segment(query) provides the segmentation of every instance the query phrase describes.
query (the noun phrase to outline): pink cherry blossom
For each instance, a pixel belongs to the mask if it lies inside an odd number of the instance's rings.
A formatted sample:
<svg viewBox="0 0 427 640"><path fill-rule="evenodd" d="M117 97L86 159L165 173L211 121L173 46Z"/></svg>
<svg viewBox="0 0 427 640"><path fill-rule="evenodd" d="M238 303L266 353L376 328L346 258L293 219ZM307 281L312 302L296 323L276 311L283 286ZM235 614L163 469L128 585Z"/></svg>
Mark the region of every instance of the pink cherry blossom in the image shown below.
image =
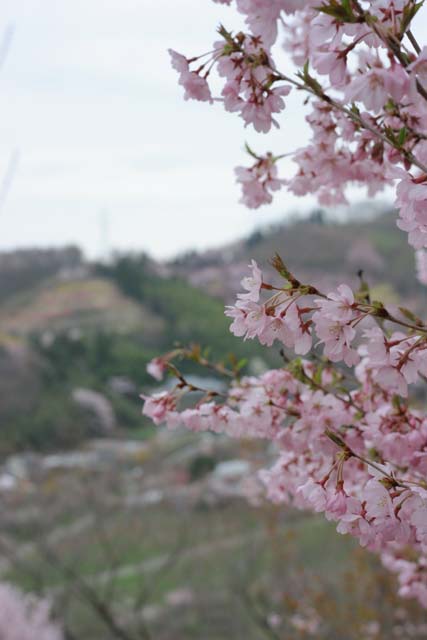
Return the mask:
<svg viewBox="0 0 427 640"><path fill-rule="evenodd" d="M416 268L417 278L420 283L427 286L427 251L419 249L421 250L416 251L415 258L416 256Z"/></svg>
<svg viewBox="0 0 427 640"><path fill-rule="evenodd" d="M349 325L338 322L320 314L316 313L313 318L317 335L320 339L320 343L324 343L324 354L333 362L338 362L342 360L350 367L358 363L359 357L357 351L351 348L351 344L356 335L355 329Z"/></svg>
<svg viewBox="0 0 427 640"><path fill-rule="evenodd" d="M332 292L328 293L327 298L315 301L317 305L323 314L336 321L346 323L352 320L360 315L354 309L355 297L349 286L345 284L340 284L337 289L337 292Z"/></svg>
<svg viewBox="0 0 427 640"><path fill-rule="evenodd" d="M285 107L284 97L288 95L291 89L289 84L275 84L282 80L276 76L269 55L258 38L251 36L243 36L232 41L233 47L230 42L231 34L227 34L225 47L220 41L214 44L215 51L220 51L223 45L223 54L218 57L217 68L219 75L225 79L225 84L221 93L225 109L232 112L239 112L246 125L252 124L256 131L266 133L270 130L272 125L278 127L278 123L274 116L282 111Z"/></svg>
<svg viewBox="0 0 427 640"><path fill-rule="evenodd" d="M205 77L201 76L197 71L190 71L189 64L185 57L171 49L168 50L172 61L172 66L180 74L179 82L185 89L184 99L187 100L192 99L202 101L212 102L212 98L209 86Z"/></svg>
<svg viewBox="0 0 427 640"><path fill-rule="evenodd" d="M400 210L399 214L400 218L397 223L400 228L408 232L408 242L416 249L427 247L427 215L426 211L427 201L427 176L420 176L416 179L410 174L405 174L397 186L397 198L396 203Z"/></svg>
<svg viewBox="0 0 427 640"><path fill-rule="evenodd" d="M313 56L313 66L321 75L328 74L331 82L334 86L342 86L345 82L347 71L347 57L344 50L334 49L335 48L330 49L326 46L323 48L318 48L316 52Z"/></svg>
<svg viewBox="0 0 427 640"><path fill-rule="evenodd" d="M366 504L365 509L367 519L376 519L376 522L380 520L393 519L395 518L394 512L393 503L388 490L379 482L375 479L371 479L367 484L363 493L363 497Z"/></svg>
<svg viewBox="0 0 427 640"><path fill-rule="evenodd" d="M409 71L416 74L422 82L427 82L427 46L424 46L415 61L409 64L407 68Z"/></svg>
<svg viewBox="0 0 427 640"><path fill-rule="evenodd" d="M169 413L175 409L176 403L175 397L164 391L154 394L150 397L142 395L144 402L143 414L152 419L155 424L160 424L164 422Z"/></svg>
<svg viewBox="0 0 427 640"><path fill-rule="evenodd" d="M379 67L375 67L362 74L351 82L346 90L346 99L349 101L359 101L363 102L366 108L378 113L390 97L399 102L409 90L409 78L405 71L398 67L390 69L386 69Z"/></svg>
<svg viewBox="0 0 427 640"><path fill-rule="evenodd" d="M339 490L327 497L325 505L325 514L326 518L334 520L339 519L347 513L347 502L348 496L342 491Z"/></svg>
<svg viewBox="0 0 427 640"><path fill-rule="evenodd" d="M163 380L163 376L166 368L166 364L164 359L157 357L150 361L147 366L147 372L154 378L159 381Z"/></svg>
<svg viewBox="0 0 427 640"><path fill-rule="evenodd" d="M271 154L268 154L264 157L260 157L251 168L237 167L235 170L237 181L242 186L242 197L241 202L249 208L255 209L262 205L271 203L273 198L272 193L279 190L286 182L277 177L278 173L277 166Z"/></svg>
<svg viewBox="0 0 427 640"><path fill-rule="evenodd" d="M300 309L297 304L291 304L286 306L286 309L280 313L292 334L292 341L290 345L287 341L283 341L285 345L293 348L298 355L306 355L312 346L312 336L309 325L302 320Z"/></svg>
<svg viewBox="0 0 427 640"><path fill-rule="evenodd" d="M380 554L383 564L396 574L401 596L416 598L427 609L427 488L427 418L421 390L427 376L427 322L410 311L376 302L364 287L356 295L346 283L329 293L301 281L277 257L273 262L283 284L269 283L254 260L235 303L225 309L233 335L279 350L284 346L282 365L259 376L236 377L225 394L198 394L191 405L192 388L180 374L175 390L145 397L144 413L158 423L200 431L208 430L233 437L263 438L271 443L272 466L259 472L268 500L315 511L336 523L337 532L354 536L362 546ZM324 206L345 205L349 186L365 187L369 199L387 186L395 189L399 228L407 233L407 241L415 248L419 280L427 282L427 163L427 48L415 40L411 24L425 20L426 7L418 6L412 17L408 0L374 0L346 3L287 0L234 0L248 30L235 32L219 27L220 38L200 56L189 58L170 52L186 98L216 102L228 112L236 113L257 132L267 133L283 119L285 148L276 153L258 154L247 148L254 161L251 167L237 166L236 177L242 191L242 203L251 209L270 203L281 188L301 197L310 193ZM285 109L285 98L293 87L300 96L310 134L296 149L289 148L287 133L293 122ZM279 163L288 156L297 168L280 179ZM302 357L320 343L324 354L289 360L289 352ZM149 364L150 371L160 378L162 358ZM282 61L278 44L284 44L288 55ZM232 0L214 0L221 4L232 4Z"/></svg>
<svg viewBox="0 0 427 640"><path fill-rule="evenodd" d="M356 332L353 326L354 321L358 321L361 315L353 308L354 302L354 297L350 288L346 285L339 285L337 292L329 293L326 299L317 299L315 302L319 309L313 315L313 321L317 335L320 339L320 342L324 344L324 353L333 363L342 360L349 366L353 366L359 362L359 356L356 350L350 346L356 335Z"/></svg>
<svg viewBox="0 0 427 640"><path fill-rule="evenodd" d="M45 600L40 600L32 596L23 593L13 586L5 583L0 583L0 637L4 640L63 640L63 635L59 626L50 618L50 604Z"/></svg>
<svg viewBox="0 0 427 640"><path fill-rule="evenodd" d="M258 0L237 0L237 6L240 12L246 15L246 20L253 34L259 36L262 40L264 46L269 47L274 43L277 37L277 27L281 11L285 9L285 7L289 7L289 1L279 0L272 0L268 3Z"/></svg>
<svg viewBox="0 0 427 640"><path fill-rule="evenodd" d="M252 270L251 276L247 276L242 279L241 284L244 289L246 289L247 293L238 294L238 298L241 300L248 300L254 302L259 302L260 293L263 279L262 273L257 264L253 259L250 266Z"/></svg>

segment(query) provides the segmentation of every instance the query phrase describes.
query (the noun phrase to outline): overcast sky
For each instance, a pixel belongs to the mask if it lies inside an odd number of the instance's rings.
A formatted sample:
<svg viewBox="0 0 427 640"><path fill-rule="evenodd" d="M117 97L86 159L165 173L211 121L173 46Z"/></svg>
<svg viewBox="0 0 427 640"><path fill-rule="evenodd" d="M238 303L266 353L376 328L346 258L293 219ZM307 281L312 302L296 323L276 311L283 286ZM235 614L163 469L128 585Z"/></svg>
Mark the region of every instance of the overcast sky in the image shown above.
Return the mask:
<svg viewBox="0 0 427 640"><path fill-rule="evenodd" d="M0 71L0 192L0 250L26 246L41 246L77 243L92 257L101 254L107 241L110 248L146 250L161 258L192 247L201 248L220 244L250 231L262 222L278 218L297 204L303 208L313 207L313 201L296 202L284 193L273 206L253 213L238 203L239 191L234 183L233 166L248 163L242 147L246 140L258 149L292 150L304 143L307 133L297 97L291 98L281 132L262 138L244 129L238 116L224 113L220 107L184 101L167 57L168 46L189 54L205 52L215 38L215 26L221 21L234 27L240 20L229 8L203 0L1 0L0 29L14 32L7 57ZM6 199L2 203L5 183L14 174Z"/></svg>

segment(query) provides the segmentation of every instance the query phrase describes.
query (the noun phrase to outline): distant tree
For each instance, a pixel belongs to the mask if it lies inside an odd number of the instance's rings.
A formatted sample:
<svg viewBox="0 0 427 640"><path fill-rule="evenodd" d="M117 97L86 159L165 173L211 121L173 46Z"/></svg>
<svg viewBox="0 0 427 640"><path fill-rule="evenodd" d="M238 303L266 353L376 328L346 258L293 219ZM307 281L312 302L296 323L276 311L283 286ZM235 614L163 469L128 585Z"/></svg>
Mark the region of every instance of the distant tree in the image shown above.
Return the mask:
<svg viewBox="0 0 427 640"><path fill-rule="evenodd" d="M315 209L310 213L309 217L309 221L315 224L323 225L326 221L326 212L322 209Z"/></svg>
<svg viewBox="0 0 427 640"><path fill-rule="evenodd" d="M247 248L252 248L254 247L261 242L263 238L263 234L260 230L256 230L249 235L245 242Z"/></svg>
<svg viewBox="0 0 427 640"><path fill-rule="evenodd" d="M45 600L40 600L30 595L25 594L16 588L8 584L0 583L0 636L2 640L63 640L63 635L59 626L52 621L50 617L50 604Z"/></svg>

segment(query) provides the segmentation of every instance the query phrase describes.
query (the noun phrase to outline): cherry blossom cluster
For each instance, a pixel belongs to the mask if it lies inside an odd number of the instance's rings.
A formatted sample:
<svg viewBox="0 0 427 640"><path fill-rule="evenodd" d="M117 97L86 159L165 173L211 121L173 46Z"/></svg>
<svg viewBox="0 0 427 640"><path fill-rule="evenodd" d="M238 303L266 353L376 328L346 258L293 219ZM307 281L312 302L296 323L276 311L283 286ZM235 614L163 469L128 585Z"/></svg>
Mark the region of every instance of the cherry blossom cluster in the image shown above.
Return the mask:
<svg viewBox="0 0 427 640"><path fill-rule="evenodd" d="M272 61L260 38L253 35L238 34L234 35L222 28L218 31L223 40L215 42L212 53L207 57L188 59L173 50L169 50L173 66L180 75L179 83L185 88L185 99L191 98L202 101L212 101L211 91L207 80L214 66L225 83L221 93L221 99L227 111L240 113L246 125L252 124L256 131L267 133L272 125L279 126L274 114L280 113L285 107L284 97L289 94L291 88L289 84L282 84L280 75L275 72Z"/></svg>
<svg viewBox="0 0 427 640"><path fill-rule="evenodd" d="M382 559L384 566L397 575L399 586L399 594L403 597L414 597L421 603L423 607L427 608L427 581L426 577L427 569L427 564L425 558L421 554L418 558L407 559L397 545L393 548L382 554Z"/></svg>
<svg viewBox="0 0 427 640"><path fill-rule="evenodd" d="M299 283L280 261L277 266L287 280L284 288L275 287L263 281L263 275L257 264L252 260L251 275L241 281L246 293L239 294L235 305L226 308L225 314L233 319L230 329L234 335L248 339L257 338L262 345L271 346L276 341L302 355L307 354L313 345L322 345L324 356L332 363L344 362L349 368L360 364L360 376L374 378L382 388L406 397L408 392L408 384L417 382L420 375L427 376L427 328L415 323L409 335L401 331L387 332L375 324L375 319L388 319L406 326L405 322L394 317L379 303L373 304L363 299L358 299L348 285L343 284L327 295L319 293L316 288ZM261 300L262 291L274 292L267 300ZM358 338L356 329L360 329Z"/></svg>
<svg viewBox="0 0 427 640"><path fill-rule="evenodd" d="M242 195L241 202L249 208L257 208L263 204L268 204L272 202L273 198L272 193L280 189L285 184L284 180L278 177L277 161L270 152L263 157L255 156L256 160L254 164L249 168L238 166L235 170L237 181L241 184L242 190Z"/></svg>
<svg viewBox="0 0 427 640"><path fill-rule="evenodd" d="M5 583L0 583L0 637L4 640L63 640L63 635L58 626L51 621L50 614L50 605L47 601L39 600L24 594L16 588Z"/></svg>
<svg viewBox="0 0 427 640"><path fill-rule="evenodd" d="M326 518L337 523L337 531L355 536L363 546L383 554L388 567L394 557L393 570L399 574L402 594L418 598L423 606L427 606L427 570L422 561L422 555L427 549L427 484L424 479L427 471L427 419L421 412L410 409L406 403L396 401L394 394L381 390L361 372L361 388L344 394L331 364L318 365L302 359L297 366L269 371L259 377L245 377L232 385L226 397L213 397L208 392L190 408L180 408L183 397L195 389L181 380L174 390L161 392L145 398L144 413L157 424L165 423L170 430L182 426L197 433L206 430L236 438L262 438L275 443L276 460L271 468L259 473L269 499L277 503L291 503L300 508L324 513ZM411 548L412 558L406 559L405 552ZM421 555L414 561L414 551Z"/></svg>
<svg viewBox="0 0 427 640"><path fill-rule="evenodd" d="M216 370L234 380L225 396L190 385L176 367L177 350L154 360L148 367L158 381L168 370L178 378L175 389L144 397L144 411L156 424L225 433L232 437L253 437L275 442L276 459L271 468L260 472L268 498L318 512L336 523L338 532L354 536L364 546L380 554L386 567L397 574L400 595L414 597L427 608L427 413L421 390L427 379L427 324L408 309L391 310L372 298L363 282L357 292L344 283L328 293L298 281L277 255L272 263L282 279L279 285L267 281L254 260L234 305L225 308L235 337L257 340L266 347L279 347L285 359L283 368L270 371L259 377L239 377L239 370L227 371L219 364ZM242 202L251 209L272 202L273 194L283 188L299 196L315 194L323 205L345 204L348 185L365 186L370 197L388 185L395 185L399 227L408 234L409 244L415 248L418 280L427 284L427 92L427 48L418 43L412 27L426 19L424 1L404 0L214 0L218 4L234 6L244 18L245 29L234 33L221 26L219 36L207 54L190 58L170 50L172 61L188 99L222 103L226 111L235 112L258 132L266 133L286 117L285 99L291 91L304 95L311 138L298 148L260 155L247 147L253 166L236 168L236 176L242 190ZM288 156L297 164L294 175L279 177L279 162ZM281 44L288 54L284 69L279 62ZM195 392L197 397L192 407L181 400ZM191 353L191 359L205 365L200 355ZM212 72L219 76L212 84ZM297 356L289 360L289 350Z"/></svg>
<svg viewBox="0 0 427 640"><path fill-rule="evenodd" d="M314 100L312 104L312 111L306 118L312 131L312 137L309 145L297 151L292 158L298 166L297 173L287 183L289 190L296 195L301 196L312 193L317 195L319 203L325 206L337 204L346 204L345 188L350 184L357 184L366 187L370 197L392 181L384 172L384 154L389 151L369 133L359 128L339 111L335 111L332 106L320 100Z"/></svg>
<svg viewBox="0 0 427 640"><path fill-rule="evenodd" d="M260 341L262 345L271 346L276 342L302 356L315 349L315 361L296 359L281 369L269 371L260 377L237 378L225 396L194 387L185 380L172 363L178 354L176 350L149 363L149 370L158 381L169 367L179 379L175 389L145 396L143 412L157 424L165 423L170 430L182 426L193 431L211 431L237 438L261 438L275 442L277 459L272 468L259 472L269 499L279 503L291 502L298 507L324 513L327 519L337 521L337 531L355 536L363 546L386 555L403 554L408 547L421 557L427 548L427 418L423 411L411 408L408 401L408 387L427 378L427 327L402 307L402 317L394 317L380 302L370 301L365 289L354 293L345 283L327 294L297 280L277 255L273 263L285 283L282 287L268 283L256 262L252 261L249 274L242 281L243 292L238 294L235 305L226 308L225 313L232 320L230 329L236 336ZM420 592L427 589L427 572L413 569L417 576L422 575L421 586L400 592L416 597L426 607L427 600ZM181 409L183 397L194 391L203 396L193 406ZM398 578L404 580L406 570Z"/></svg>
<svg viewBox="0 0 427 640"><path fill-rule="evenodd" d="M269 154L259 159L260 165L246 170L239 166L236 172L243 191L242 202L251 208L271 203L272 192L284 186L297 195L315 193L322 205L346 203L345 187L353 183L366 186L370 196L388 184L398 183L396 204L400 212L399 226L409 234L409 242L416 248L427 247L427 228L424 210L427 197L426 127L427 123L427 47L421 48L411 32L412 21L422 21L422 4L409 0L329 0L301 2L294 0L216 0L219 4L232 5L244 16L247 30L232 34L221 25L219 32L222 39L215 42L210 54L188 58L171 50L172 62L185 89L185 98L213 102L209 79L214 68L224 86L215 100L221 101L227 111L237 112L259 132L267 133L285 107L284 99L292 89L306 92L311 111L306 117L314 133L308 145L295 150L286 148L286 154ZM292 178L277 181L277 167L269 177L265 164L284 155L293 157L299 168ZM281 38L289 57L287 68L283 72L275 62Z"/></svg>
<svg viewBox="0 0 427 640"><path fill-rule="evenodd" d="M403 230L408 232L408 241L415 249L419 249L427 247L427 217L426 213L427 203L427 174L422 174L416 177L409 173L401 171L401 179L397 187L397 198L396 203L400 211L400 217L398 221L398 226Z"/></svg>

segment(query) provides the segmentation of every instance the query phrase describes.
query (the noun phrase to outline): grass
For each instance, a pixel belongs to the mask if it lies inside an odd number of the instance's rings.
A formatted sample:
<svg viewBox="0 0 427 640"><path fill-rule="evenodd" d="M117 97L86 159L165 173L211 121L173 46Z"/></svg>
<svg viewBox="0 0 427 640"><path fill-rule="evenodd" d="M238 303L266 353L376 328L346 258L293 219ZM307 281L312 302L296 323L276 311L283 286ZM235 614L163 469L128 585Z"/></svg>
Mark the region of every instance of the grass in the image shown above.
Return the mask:
<svg viewBox="0 0 427 640"><path fill-rule="evenodd" d="M279 558L284 571L282 575L284 584L292 584L293 576L302 568L310 574L319 572L330 581L332 575L338 583L348 563L348 550L352 545L342 537L337 539L332 526L318 518L305 518L292 524L281 520L273 543L268 537L272 535L264 523L257 527L248 527L248 521L240 514L230 510L228 524L221 518L221 526L211 527L216 517L213 513L203 524L200 520L190 528L194 536L187 540L184 551L160 571L147 572L141 571L115 578L112 591L115 605L123 613L129 603L140 597L145 606L161 606L165 604L168 594L179 589L190 589L196 596L209 601L209 615L214 617L210 624L211 631L206 630L206 618L199 606L194 606L180 613L180 637L200 639L203 628L203 638L225 638L218 629L227 624L229 632L234 612L236 616L234 636L257 640L261 638L243 605L242 596L246 586L277 571ZM81 604L73 610L73 617L87 630L92 625L93 638L104 638L102 626L96 632L85 605ZM230 520L234 522L234 527L243 538L228 547L226 542L231 539L230 530ZM203 553L196 552L201 538L212 545L211 550ZM215 613L216 606L222 597L224 610ZM141 559L140 553L134 553L133 560Z"/></svg>
<svg viewBox="0 0 427 640"><path fill-rule="evenodd" d="M158 616L150 622L156 639L214 640L231 639L260 640L263 636L251 613L247 598L254 598L270 610L286 605L291 611L308 597L313 597L332 620L352 602L352 592L357 589L359 601L365 598L363 583L348 578L352 563L352 550L357 545L350 538L337 534L333 523L329 523L322 517L270 506L255 509L240 499L210 507L167 502L143 508L125 508L119 497L123 495L123 479L116 474L109 479L115 489L114 503L98 505L99 516L96 525L49 544L64 569L51 567L44 557L34 551L2 578L15 583L27 590L47 592L57 600L58 612L75 636L95 640L112 640L116 638L99 618L66 571L70 568L93 589L99 598L105 598L125 626L131 625L130 616L141 610L157 612ZM195 600L187 607L175 608L168 603L169 594L181 589L190 590ZM66 522L66 505L51 523L46 517L43 534ZM76 511L70 525L89 512L87 506ZM341 640L345 636L339 634L321 635L322 640ZM100 501L99 478L93 476L95 497ZM167 469L171 463L163 453L162 461ZM56 498L61 499L61 487L66 491L66 484L59 487ZM340 614L339 625L345 625L345 614ZM106 574L111 563L117 573ZM364 609L370 617L373 605ZM345 640L361 639L353 634ZM289 635L296 640L301 636Z"/></svg>
<svg viewBox="0 0 427 640"><path fill-rule="evenodd" d="M261 513L243 503L236 503L221 509L199 509L192 512L190 522L188 512L183 513L165 505L158 505L137 513L126 511L100 518L95 527L49 546L65 567L77 567L80 577L97 579L111 567L115 569L132 568L155 558L176 556L171 570L159 582L157 589L159 596L187 581L196 589L204 588L218 590L224 587L224 580L245 563L245 559L251 555L251 569L258 574L272 562L271 549L276 554L292 555L295 561L315 571L325 572L344 564L351 542L333 532L333 527L323 520L299 515L286 518L269 510ZM27 556L24 569L13 569L5 577L26 589L34 588L33 574L48 588L57 587L64 583L64 576L55 568L49 566L43 556L35 552ZM137 570L134 575L124 575L114 580L118 598L133 596L141 584ZM276 521L274 527L270 526L273 516Z"/></svg>

